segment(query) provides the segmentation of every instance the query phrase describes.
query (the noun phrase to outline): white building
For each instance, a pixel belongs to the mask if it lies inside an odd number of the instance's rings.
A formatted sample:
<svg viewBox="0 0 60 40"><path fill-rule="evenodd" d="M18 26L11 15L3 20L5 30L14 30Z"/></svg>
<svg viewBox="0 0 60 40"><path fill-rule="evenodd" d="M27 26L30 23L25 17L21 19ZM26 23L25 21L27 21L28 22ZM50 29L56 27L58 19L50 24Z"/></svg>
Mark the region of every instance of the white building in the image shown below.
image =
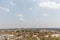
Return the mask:
<svg viewBox="0 0 60 40"><path fill-rule="evenodd" d="M51 37L60 37L60 34L52 34Z"/></svg>

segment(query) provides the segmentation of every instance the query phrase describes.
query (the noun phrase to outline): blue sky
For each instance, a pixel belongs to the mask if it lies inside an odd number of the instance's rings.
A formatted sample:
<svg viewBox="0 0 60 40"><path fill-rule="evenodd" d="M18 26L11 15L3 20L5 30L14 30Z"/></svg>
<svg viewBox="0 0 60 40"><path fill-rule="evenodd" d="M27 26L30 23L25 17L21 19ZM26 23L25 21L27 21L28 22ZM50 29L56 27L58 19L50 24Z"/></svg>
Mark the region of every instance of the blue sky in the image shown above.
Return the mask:
<svg viewBox="0 0 60 40"><path fill-rule="evenodd" d="M60 0L0 0L0 28L60 28Z"/></svg>

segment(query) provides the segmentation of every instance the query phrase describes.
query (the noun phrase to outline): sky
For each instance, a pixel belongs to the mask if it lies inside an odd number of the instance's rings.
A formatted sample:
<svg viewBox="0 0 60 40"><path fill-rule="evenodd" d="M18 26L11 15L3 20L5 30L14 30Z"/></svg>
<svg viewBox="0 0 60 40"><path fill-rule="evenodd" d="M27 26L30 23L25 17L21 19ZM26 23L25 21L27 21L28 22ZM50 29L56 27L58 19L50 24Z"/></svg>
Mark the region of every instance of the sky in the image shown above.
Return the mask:
<svg viewBox="0 0 60 40"><path fill-rule="evenodd" d="M60 0L0 0L0 28L60 28Z"/></svg>

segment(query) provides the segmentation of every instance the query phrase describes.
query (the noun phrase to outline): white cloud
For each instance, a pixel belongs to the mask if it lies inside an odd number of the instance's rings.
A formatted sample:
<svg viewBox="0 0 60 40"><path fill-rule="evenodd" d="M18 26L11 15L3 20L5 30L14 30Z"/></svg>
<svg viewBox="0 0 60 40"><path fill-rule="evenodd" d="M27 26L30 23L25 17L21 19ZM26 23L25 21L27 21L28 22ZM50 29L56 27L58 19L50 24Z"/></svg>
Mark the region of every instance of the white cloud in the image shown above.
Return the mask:
<svg viewBox="0 0 60 40"><path fill-rule="evenodd" d="M36 0L33 0L34 3Z"/></svg>
<svg viewBox="0 0 60 40"><path fill-rule="evenodd" d="M2 9L6 11L6 12L10 12L10 9L6 8Z"/></svg>
<svg viewBox="0 0 60 40"><path fill-rule="evenodd" d="M21 17L25 17L24 16L23 14L17 14L17 16Z"/></svg>
<svg viewBox="0 0 60 40"><path fill-rule="evenodd" d="M32 10L32 8L29 8L29 10Z"/></svg>
<svg viewBox="0 0 60 40"><path fill-rule="evenodd" d="M46 13L44 14L42 15L44 16L48 16L48 14Z"/></svg>
<svg viewBox="0 0 60 40"><path fill-rule="evenodd" d="M15 6L16 6L16 3L12 0L8 0L10 5Z"/></svg>
<svg viewBox="0 0 60 40"><path fill-rule="evenodd" d="M9 3L14 6L17 4L12 1Z"/></svg>
<svg viewBox="0 0 60 40"><path fill-rule="evenodd" d="M10 12L10 9L8 8L0 7L0 9L1 9L7 12Z"/></svg>
<svg viewBox="0 0 60 40"><path fill-rule="evenodd" d="M60 3L58 3L54 1L41 1L43 2L39 3L39 6L43 8L54 8L59 9L60 7Z"/></svg>
<svg viewBox="0 0 60 40"><path fill-rule="evenodd" d="M24 21L24 18L21 17L20 20L23 21Z"/></svg>
<svg viewBox="0 0 60 40"><path fill-rule="evenodd" d="M24 15L22 14L17 14L17 16L18 16L20 21L24 21Z"/></svg>

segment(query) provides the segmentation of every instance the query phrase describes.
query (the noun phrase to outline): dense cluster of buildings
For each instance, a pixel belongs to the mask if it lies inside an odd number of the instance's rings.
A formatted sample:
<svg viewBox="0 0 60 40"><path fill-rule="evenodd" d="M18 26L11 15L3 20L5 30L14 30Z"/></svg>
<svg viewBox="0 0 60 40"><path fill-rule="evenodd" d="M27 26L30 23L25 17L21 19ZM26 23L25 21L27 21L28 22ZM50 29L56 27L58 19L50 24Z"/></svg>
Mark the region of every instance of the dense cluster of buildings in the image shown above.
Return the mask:
<svg viewBox="0 0 60 40"><path fill-rule="evenodd" d="M14 29L14 30L11 29L11 30L7 30L6 28L5 30L0 30L0 40L25 40L26 38L29 38L27 40L31 38L36 38L36 40L42 40L40 39L42 37L42 38L45 37L45 38L52 37L52 38L55 37L57 38L60 37L60 32L55 30L20 30L20 29ZM25 38L25 39L24 38ZM31 39L32 40L32 39Z"/></svg>

